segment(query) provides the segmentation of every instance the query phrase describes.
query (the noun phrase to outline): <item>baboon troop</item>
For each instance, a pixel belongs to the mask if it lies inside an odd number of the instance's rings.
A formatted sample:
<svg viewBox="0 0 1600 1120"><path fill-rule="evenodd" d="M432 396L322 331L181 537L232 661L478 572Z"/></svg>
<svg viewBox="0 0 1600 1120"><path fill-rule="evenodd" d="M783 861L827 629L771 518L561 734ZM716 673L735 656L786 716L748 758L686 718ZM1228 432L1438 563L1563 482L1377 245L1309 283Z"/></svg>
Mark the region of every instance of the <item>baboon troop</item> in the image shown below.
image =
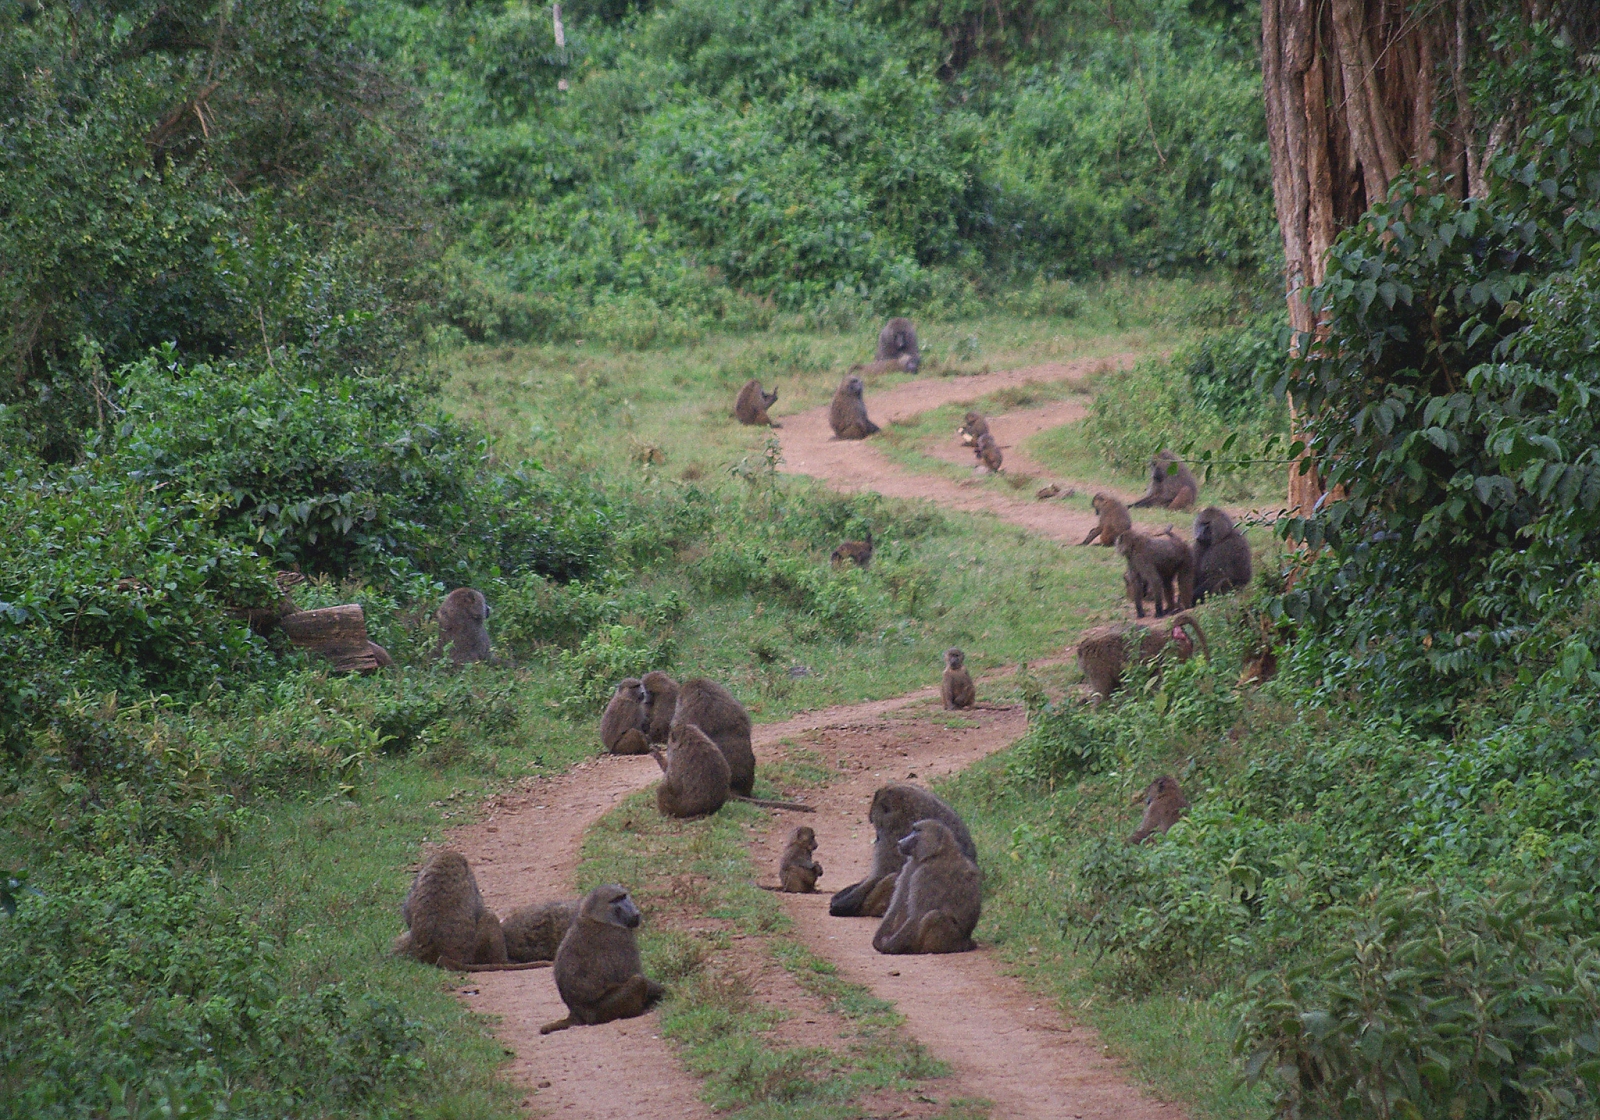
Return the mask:
<svg viewBox="0 0 1600 1120"><path fill-rule="evenodd" d="M678 722L673 726L665 751L653 747L651 753L663 770L663 777L657 788L657 807L663 815L678 818L692 818L716 812L728 800L730 771L726 757L713 741L696 725Z"/></svg>
<svg viewBox="0 0 1600 1120"><path fill-rule="evenodd" d="M989 428L987 420L981 413L974 410L966 413L962 424L957 430L963 444L974 447L981 438L991 434Z"/></svg>
<svg viewBox="0 0 1600 1120"><path fill-rule="evenodd" d="M644 977L635 931L643 918L626 889L613 883L597 887L582 899L578 914L562 939L554 961L554 976L559 994L569 1011L566 1017L540 1027L541 1035L579 1025L594 1025L644 1014L666 991L661 985Z"/></svg>
<svg viewBox="0 0 1600 1120"><path fill-rule="evenodd" d="M650 671L641 678L641 725L649 744L662 744L667 742L678 698L678 683L663 671Z"/></svg>
<svg viewBox="0 0 1600 1120"><path fill-rule="evenodd" d="M1137 647L1131 655L1140 665L1152 662L1170 647L1177 660L1186 661L1193 655L1196 638L1203 652L1208 652L1204 633L1193 615L1186 611L1172 617L1158 630L1139 625L1116 624L1091 628L1081 635L1076 648L1077 660L1090 694L1107 700L1120 685L1130 656L1130 640L1137 640ZM1190 638L1185 629L1193 629L1195 639Z"/></svg>
<svg viewBox="0 0 1600 1120"><path fill-rule="evenodd" d="M888 908L871 944L883 954L936 954L969 951L975 947L970 937L981 914L981 877L974 859L962 850L949 827L935 818L914 821L910 833L898 841L896 848L907 861L898 873Z"/></svg>
<svg viewBox="0 0 1600 1120"><path fill-rule="evenodd" d="M581 898L530 904L514 909L502 923L507 955L512 962L553 961L563 937L574 921L581 905Z"/></svg>
<svg viewBox="0 0 1600 1120"><path fill-rule="evenodd" d="M769 392L763 390L759 380L750 378L741 389L735 402L735 416L740 424L767 426L780 429L782 425L770 419L767 411L779 397L776 388Z"/></svg>
<svg viewBox="0 0 1600 1120"><path fill-rule="evenodd" d="M1196 516L1194 525L1195 583L1195 602L1201 602L1208 594L1218 594L1247 587L1252 575L1252 558L1248 542L1227 513L1216 507L1207 507Z"/></svg>
<svg viewBox="0 0 1600 1120"><path fill-rule="evenodd" d="M1145 807L1139 828L1128 837L1127 844L1140 844L1156 832L1165 833L1177 822L1183 810L1189 807L1189 803L1184 797L1176 780L1172 776L1164 775L1152 782L1135 802L1143 801Z"/></svg>
<svg viewBox="0 0 1600 1120"><path fill-rule="evenodd" d="M859 567L864 569L869 566L874 550L873 534L869 527L865 540L848 540L840 544L832 553L831 562L835 568L846 562L854 562Z"/></svg>
<svg viewBox="0 0 1600 1120"><path fill-rule="evenodd" d="M1198 483L1186 464L1174 453L1168 450L1161 450L1151 459L1151 479L1148 493L1133 503L1133 507L1160 506L1175 510L1186 510L1194 505L1198 492Z"/></svg>
<svg viewBox="0 0 1600 1120"><path fill-rule="evenodd" d="M964 666L964 652L957 648L949 648L945 654L945 666L940 687L944 710L968 709L975 703L975 686L969 672Z"/></svg>
<svg viewBox="0 0 1600 1120"><path fill-rule="evenodd" d="M742 704L722 685L705 678L696 678L684 682L679 688L672 724L674 732L686 724L696 727L715 744L725 758L729 769L728 788L734 793L748 797L752 791L756 766L751 739L751 719Z"/></svg>
<svg viewBox="0 0 1600 1120"><path fill-rule="evenodd" d="M844 440L860 440L878 432L880 428L869 420L863 398L864 384L860 376L851 373L844 378L834 395L830 406L829 421L836 438Z"/></svg>
<svg viewBox="0 0 1600 1120"><path fill-rule="evenodd" d="M1153 598L1157 617L1193 605L1195 562L1189 544L1173 534L1170 526L1162 534L1149 535L1130 529L1118 537L1114 547L1127 563L1125 585L1134 604L1137 618L1144 618L1144 598Z"/></svg>
<svg viewBox="0 0 1600 1120"><path fill-rule="evenodd" d="M822 865L813 859L817 846L814 830L808 826L797 826L791 832L779 861L778 874L781 891L788 893L815 893L817 880L823 875Z"/></svg>
<svg viewBox="0 0 1600 1120"><path fill-rule="evenodd" d="M905 860L905 855L898 846L899 841L908 835L917 822L931 819L939 821L948 829L961 853L971 860L976 860L976 851L967 828L952 808L931 792L915 786L896 783L881 787L874 793L868 818L875 830L872 868L867 877L833 895L830 901L829 914L840 917L863 916L882 917L888 909L896 878Z"/></svg>
<svg viewBox="0 0 1600 1120"><path fill-rule="evenodd" d="M1091 529L1080 545L1088 545L1097 540L1102 547L1113 547L1120 535L1132 529L1132 522L1126 506L1113 495L1100 491L1093 496L1092 505L1099 520L1095 528Z"/></svg>
<svg viewBox="0 0 1600 1120"><path fill-rule="evenodd" d="M508 957L505 938L497 915L484 904L476 879L465 857L453 850L441 850L429 858L414 878L400 909L407 929L393 944L394 953L455 971L488 971L538 967L534 964L512 963Z"/></svg>
<svg viewBox="0 0 1600 1120"><path fill-rule="evenodd" d="M600 736L603 747L611 754L634 755L648 753L649 745L645 732L647 726L643 706L645 694L642 682L636 678L628 678L619 683L601 719Z"/></svg>
<svg viewBox="0 0 1600 1120"><path fill-rule="evenodd" d="M490 657L490 639L485 625L490 612L486 599L479 591L469 588L458 588L447 594L436 615L439 632L436 656L443 657L447 651L451 662L457 666L472 662L487 661Z"/></svg>
<svg viewBox="0 0 1600 1120"><path fill-rule="evenodd" d="M903 367L907 372L916 372L920 365L920 356L915 327L911 320L903 317L890 318L879 333L875 357L877 361L890 361L903 359L906 363Z"/></svg>
<svg viewBox="0 0 1600 1120"><path fill-rule="evenodd" d="M1002 470L1003 458L999 445L995 441L992 435L984 433L977 441L974 447L975 456L981 465L994 473L998 473Z"/></svg>

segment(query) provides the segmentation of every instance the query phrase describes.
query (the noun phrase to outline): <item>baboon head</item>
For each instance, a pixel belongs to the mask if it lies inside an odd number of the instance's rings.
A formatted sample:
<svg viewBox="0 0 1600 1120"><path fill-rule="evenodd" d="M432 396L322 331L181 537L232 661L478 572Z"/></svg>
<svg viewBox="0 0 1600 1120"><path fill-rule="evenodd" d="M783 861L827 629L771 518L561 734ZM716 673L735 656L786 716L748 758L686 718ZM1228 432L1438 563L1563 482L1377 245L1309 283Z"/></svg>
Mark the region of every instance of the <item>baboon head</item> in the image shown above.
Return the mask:
<svg viewBox="0 0 1600 1120"><path fill-rule="evenodd" d="M921 861L931 858L947 848L954 846L954 839L948 828L937 820L929 818L915 822L912 826L912 831L897 843L899 852L908 859Z"/></svg>
<svg viewBox="0 0 1600 1120"><path fill-rule="evenodd" d="M809 851L814 852L817 846L814 830L809 826L798 826L790 833L789 844L803 846Z"/></svg>
<svg viewBox="0 0 1600 1120"><path fill-rule="evenodd" d="M583 907L583 917L629 929L638 928L643 918L626 888L612 883L595 888L586 898Z"/></svg>
<svg viewBox="0 0 1600 1120"><path fill-rule="evenodd" d="M1169 450L1162 449L1151 460L1151 473L1152 481L1157 484L1163 483L1172 472L1172 465L1178 462L1178 456Z"/></svg>
<svg viewBox="0 0 1600 1120"><path fill-rule="evenodd" d="M948 669L954 670L958 670L962 668L964 663L964 653L960 649L952 647L946 651L945 658Z"/></svg>
<svg viewBox="0 0 1600 1120"><path fill-rule="evenodd" d="M1234 531L1234 524L1226 512L1216 507L1208 507L1196 516L1194 526L1195 544L1208 546L1229 535Z"/></svg>
<svg viewBox="0 0 1600 1120"><path fill-rule="evenodd" d="M775 385L770 392L766 391L761 391L761 396L764 402L765 406L769 407L774 404L778 397L778 392Z"/></svg>
<svg viewBox="0 0 1600 1120"><path fill-rule="evenodd" d="M852 375L845 380L844 388L847 394L854 396L858 398L862 397L864 392L864 383L860 376Z"/></svg>

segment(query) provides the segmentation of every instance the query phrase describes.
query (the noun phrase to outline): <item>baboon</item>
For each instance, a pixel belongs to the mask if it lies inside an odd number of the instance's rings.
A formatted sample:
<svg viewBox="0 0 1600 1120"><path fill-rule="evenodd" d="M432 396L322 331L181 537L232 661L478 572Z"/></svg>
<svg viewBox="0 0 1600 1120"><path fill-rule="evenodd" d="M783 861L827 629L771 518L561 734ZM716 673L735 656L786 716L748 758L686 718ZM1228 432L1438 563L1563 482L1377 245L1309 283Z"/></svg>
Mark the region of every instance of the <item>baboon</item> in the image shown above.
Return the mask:
<svg viewBox="0 0 1600 1120"><path fill-rule="evenodd" d="M470 866L464 856L454 850L442 850L431 856L414 878L400 909L408 930L395 940L394 953L457 971L510 970L533 966L509 963L505 940L497 915L485 905Z"/></svg>
<svg viewBox="0 0 1600 1120"><path fill-rule="evenodd" d="M681 724L690 724L699 728L719 748L726 759L730 770L728 785L731 792L749 797L753 787L756 763L751 743L751 721L745 709L726 688L709 679L697 678L682 682L671 722L674 729Z"/></svg>
<svg viewBox="0 0 1600 1120"><path fill-rule="evenodd" d="M869 566L874 550L873 535L869 527L865 540L848 540L840 544L833 552L831 558L832 564L836 567L847 561L852 561L864 569Z"/></svg>
<svg viewBox="0 0 1600 1120"><path fill-rule="evenodd" d="M937 819L915 821L911 833L900 840L896 847L909 862L900 870L887 911L871 942L876 951L886 954L931 954L970 951L975 947L970 937L981 912L981 877L975 862L961 851L951 831Z"/></svg>
<svg viewBox="0 0 1600 1120"><path fill-rule="evenodd" d="M502 923L507 956L513 962L553 961L562 939L576 917L582 900L571 899L524 905L512 911Z"/></svg>
<svg viewBox="0 0 1600 1120"><path fill-rule="evenodd" d="M779 861L778 875L782 891L789 893L814 893L817 881L823 874L822 865L813 859L817 846L814 830L808 826L796 826L789 835L786 847Z"/></svg>
<svg viewBox="0 0 1600 1120"><path fill-rule="evenodd" d="M945 710L965 709L972 707L975 700L975 687L969 672L964 666L964 652L957 648L949 648L945 654L946 667L941 680L941 696Z"/></svg>
<svg viewBox="0 0 1600 1120"><path fill-rule="evenodd" d="M1125 584L1135 605L1137 618L1144 618L1144 599L1146 595L1154 599L1157 618L1176 609L1186 609L1193 604L1194 580L1194 556L1189 544L1170 532L1170 528L1161 534L1149 535L1129 529L1117 538L1115 549L1126 560L1128 573Z"/></svg>
<svg viewBox="0 0 1600 1120"><path fill-rule="evenodd" d="M863 398L864 385L861 377L852 374L845 377L832 398L829 417L831 427L837 439L860 440L878 432L880 428L869 420Z"/></svg>
<svg viewBox="0 0 1600 1120"><path fill-rule="evenodd" d="M1062 492L1062 488L1057 483L1050 483L1036 491L1036 498L1039 500L1046 500L1054 497Z"/></svg>
<svg viewBox="0 0 1600 1120"><path fill-rule="evenodd" d="M1133 503L1134 508L1156 505L1176 510L1188 509L1192 506L1198 493L1198 484L1193 474L1177 455L1168 450L1161 450L1151 459L1151 480L1148 493Z"/></svg>
<svg viewBox="0 0 1600 1120"><path fill-rule="evenodd" d="M991 435L985 434L978 439L974 449L976 458L987 468L992 472L999 473L1002 469L1003 457L999 446Z"/></svg>
<svg viewBox="0 0 1600 1120"><path fill-rule="evenodd" d="M1194 525L1195 601L1200 602L1209 594L1218 594L1246 587L1252 577L1252 559L1248 542L1227 513L1216 507L1207 507L1196 516Z"/></svg>
<svg viewBox="0 0 1600 1120"><path fill-rule="evenodd" d="M1135 802L1143 801L1145 807L1139 828L1126 840L1130 844L1140 844L1155 832L1165 833L1177 822L1183 810L1189 807L1189 803L1184 797L1176 780L1172 776L1164 775L1152 782Z"/></svg>
<svg viewBox="0 0 1600 1120"><path fill-rule="evenodd" d="M982 436L991 435L986 418L980 413L974 410L966 413L963 423L958 429L958 434L965 445L974 446Z"/></svg>
<svg viewBox="0 0 1600 1120"><path fill-rule="evenodd" d="M1124 624L1094 627L1081 634L1076 650L1078 663L1090 691L1105 700L1120 686L1123 673L1128 663L1130 639L1136 639L1138 644L1132 655L1139 664L1151 663L1171 645L1177 661L1187 661L1193 654L1195 643L1184 630L1191 627L1203 652L1209 653L1203 631L1193 615L1186 611L1171 617L1159 630Z"/></svg>
<svg viewBox="0 0 1600 1120"><path fill-rule="evenodd" d="M490 656L490 639L485 624L490 612L489 606L481 592L470 588L458 588L448 593L436 614L439 630L439 640L436 656L444 656L447 650L452 663L459 666L467 663L488 660Z"/></svg>
<svg viewBox="0 0 1600 1120"><path fill-rule="evenodd" d="M636 678L626 678L618 684L600 722L600 737L603 745L610 754L635 755L647 753L649 746L645 731L647 725L643 711L644 691L641 681Z"/></svg>
<svg viewBox="0 0 1600 1120"><path fill-rule="evenodd" d="M976 860L976 851L967 828L953 809L931 792L912 785L895 783L880 787L874 794L869 811L869 821L875 828L872 869L866 878L836 893L830 900L829 913L834 916L864 916L881 917L887 910L894 887L894 882L906 857L897 846L898 841L910 833L914 824L925 819L936 819L948 828L961 852L970 859Z"/></svg>
<svg viewBox="0 0 1600 1120"><path fill-rule="evenodd" d="M888 320L879 334L875 358L880 361L902 358L908 359L908 363L904 368L909 372L916 372L920 365L920 354L917 341L915 327L911 320L901 317L895 317Z"/></svg>
<svg viewBox="0 0 1600 1120"><path fill-rule="evenodd" d="M554 976L559 994L568 1009L568 1016L540 1027L541 1035L579 1025L593 1025L641 1015L666 993L663 986L644 977L635 931L643 918L625 888L613 883L594 888L582 901L577 916L563 938L554 960Z"/></svg>
<svg viewBox="0 0 1600 1120"><path fill-rule="evenodd" d="M702 730L693 724L674 722L665 753L658 747L649 751L665 773L657 789L657 807L663 815L679 818L697 817L716 812L727 800L729 792L729 767L725 755Z"/></svg>
<svg viewBox="0 0 1600 1120"><path fill-rule="evenodd" d="M739 423L746 425L763 425L780 429L782 425L770 419L767 410L778 399L778 393L775 387L771 392L764 391L757 379L749 379L741 389L737 397L735 407L735 415Z"/></svg>
<svg viewBox="0 0 1600 1120"><path fill-rule="evenodd" d="M895 371L902 372L915 372L918 367L910 355L903 355L898 358L886 360L876 360L870 363L853 365L848 372L860 374L864 377Z"/></svg>
<svg viewBox="0 0 1600 1120"><path fill-rule="evenodd" d="M1121 534L1131 529L1132 523L1127 507L1113 495L1100 491L1093 496L1092 505L1099 519L1096 527L1087 534L1080 545L1088 545L1097 539L1102 547L1113 547Z"/></svg>
<svg viewBox="0 0 1600 1120"><path fill-rule="evenodd" d="M663 671L650 671L641 680L642 698L640 708L641 722L648 744L658 744L667 742L678 697L678 683Z"/></svg>

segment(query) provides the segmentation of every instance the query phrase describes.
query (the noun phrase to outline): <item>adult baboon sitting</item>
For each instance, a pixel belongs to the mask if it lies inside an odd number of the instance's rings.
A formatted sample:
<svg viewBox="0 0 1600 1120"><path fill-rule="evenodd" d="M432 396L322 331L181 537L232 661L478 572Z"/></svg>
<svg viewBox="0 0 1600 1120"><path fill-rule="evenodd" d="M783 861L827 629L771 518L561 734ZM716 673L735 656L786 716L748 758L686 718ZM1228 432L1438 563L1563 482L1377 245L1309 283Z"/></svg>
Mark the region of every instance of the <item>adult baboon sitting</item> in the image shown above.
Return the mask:
<svg viewBox="0 0 1600 1120"><path fill-rule="evenodd" d="M747 425L762 425L780 429L782 425L771 420L767 411L779 396L776 388L769 392L763 390L758 379L749 379L741 389L735 402L735 415L740 424Z"/></svg>
<svg viewBox="0 0 1600 1120"><path fill-rule="evenodd" d="M1199 513L1194 522L1196 575L1195 584L1195 602L1200 602L1209 594L1218 594L1247 587L1252 576L1252 558L1248 542L1227 513L1216 507L1208 507Z"/></svg>
<svg viewBox="0 0 1600 1120"><path fill-rule="evenodd" d="M872 868L867 877L835 894L830 901L829 913L834 916L882 916L887 910L897 876L906 858L896 845L918 820L934 819L943 823L950 831L962 853L975 861L976 852L968 829L951 807L929 791L911 785L896 783L881 787L874 793L868 818L875 830Z"/></svg>
<svg viewBox="0 0 1600 1120"><path fill-rule="evenodd" d="M541 1035L578 1025L594 1025L644 1014L665 992L663 986L644 977L635 931L643 918L625 888L613 883L596 887L583 900L577 917L563 938L554 961L554 976L559 994L569 1010L566 1017L540 1027Z"/></svg>
<svg viewBox="0 0 1600 1120"><path fill-rule="evenodd" d="M900 869L889 906L873 939L873 947L883 954L936 954L968 951L975 947L970 937L981 914L981 879L976 863L961 851L951 831L937 819L915 821L910 832L896 846L908 862Z"/></svg>
<svg viewBox="0 0 1600 1120"><path fill-rule="evenodd" d="M509 963L503 932L497 915L485 905L474 875L465 857L454 850L441 850L430 857L414 878L400 909L408 930L394 942L394 953L452 970L473 971L509 970L534 966Z"/></svg>
<svg viewBox="0 0 1600 1120"><path fill-rule="evenodd" d="M1163 775L1152 782L1135 802L1143 801L1145 807L1139 828L1126 841L1130 844L1140 844L1156 832L1165 833L1173 826L1190 803L1185 799L1176 780L1168 775Z"/></svg>
<svg viewBox="0 0 1600 1120"><path fill-rule="evenodd" d="M860 440L878 432L880 428L868 418L863 398L864 384L861 377L852 374L845 377L832 398L829 417L831 427L836 438L844 440Z"/></svg>
<svg viewBox="0 0 1600 1120"><path fill-rule="evenodd" d="M1198 494L1198 482L1185 463L1175 454L1169 450L1161 450L1151 459L1151 479L1148 493L1133 503L1133 507L1161 506L1169 509L1182 510L1192 507Z"/></svg>
<svg viewBox="0 0 1600 1120"><path fill-rule="evenodd" d="M879 334L875 356L878 361L906 360L903 366L908 372L916 372L920 365L920 356L914 323L905 317L895 317L888 320Z"/></svg>

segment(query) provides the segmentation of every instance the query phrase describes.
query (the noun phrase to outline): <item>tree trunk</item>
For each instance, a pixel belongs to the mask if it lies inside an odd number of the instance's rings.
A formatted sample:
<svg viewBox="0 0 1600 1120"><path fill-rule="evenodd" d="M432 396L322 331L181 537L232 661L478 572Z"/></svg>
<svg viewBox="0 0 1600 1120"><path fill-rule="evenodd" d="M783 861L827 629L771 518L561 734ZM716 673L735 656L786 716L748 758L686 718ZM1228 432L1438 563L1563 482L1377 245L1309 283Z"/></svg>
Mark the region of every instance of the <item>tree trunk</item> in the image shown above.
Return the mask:
<svg viewBox="0 0 1600 1120"><path fill-rule="evenodd" d="M280 617L279 624L291 641L298 647L309 650L329 659L335 671L367 673L393 663L387 652L368 639L363 610L358 604L350 604L293 613Z"/></svg>

